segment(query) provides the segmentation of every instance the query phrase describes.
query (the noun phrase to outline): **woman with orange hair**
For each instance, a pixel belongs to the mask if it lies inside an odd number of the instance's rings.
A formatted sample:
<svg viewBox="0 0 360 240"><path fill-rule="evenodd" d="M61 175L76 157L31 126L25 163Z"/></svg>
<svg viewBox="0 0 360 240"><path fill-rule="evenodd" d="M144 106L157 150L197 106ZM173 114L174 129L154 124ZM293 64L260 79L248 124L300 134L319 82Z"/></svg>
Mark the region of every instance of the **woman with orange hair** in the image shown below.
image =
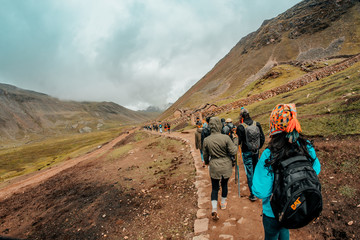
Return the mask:
<svg viewBox="0 0 360 240"><path fill-rule="evenodd" d="M270 137L271 139L268 146L263 152L257 165L256 164L253 180L252 190L256 197L263 199L262 203L263 209L263 224L265 232L265 240L276 239L285 240L289 239L289 230L281 226L276 219L270 203L270 198L273 190L274 174L274 170L282 161L294 156L301 155L305 156L313 162L312 167L318 175L320 171L320 163L317 157L314 149L312 143L301 135L301 127L297 117L297 113L295 104L278 104L273 110L270 116Z"/></svg>

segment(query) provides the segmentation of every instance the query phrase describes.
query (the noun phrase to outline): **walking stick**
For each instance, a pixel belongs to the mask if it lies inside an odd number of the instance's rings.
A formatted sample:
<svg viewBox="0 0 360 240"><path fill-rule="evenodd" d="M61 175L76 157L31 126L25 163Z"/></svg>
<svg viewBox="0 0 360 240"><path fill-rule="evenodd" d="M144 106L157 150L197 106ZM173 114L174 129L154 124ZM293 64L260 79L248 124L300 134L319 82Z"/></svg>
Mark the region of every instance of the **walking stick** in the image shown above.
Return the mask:
<svg viewBox="0 0 360 240"><path fill-rule="evenodd" d="M239 170L239 161L240 163L239 159L243 159L242 158L241 146L239 146L239 156L241 157L236 156L236 172L235 170L237 177L238 191L238 195L239 199L241 197L240 190L240 185Z"/></svg>

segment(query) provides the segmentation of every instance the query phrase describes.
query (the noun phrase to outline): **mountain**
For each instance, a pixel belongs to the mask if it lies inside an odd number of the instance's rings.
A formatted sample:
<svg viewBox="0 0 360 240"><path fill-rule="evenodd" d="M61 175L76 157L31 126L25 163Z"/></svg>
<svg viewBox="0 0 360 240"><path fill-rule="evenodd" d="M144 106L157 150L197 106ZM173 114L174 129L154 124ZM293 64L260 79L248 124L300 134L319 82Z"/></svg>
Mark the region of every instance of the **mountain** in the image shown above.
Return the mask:
<svg viewBox="0 0 360 240"><path fill-rule="evenodd" d="M160 113L164 111L171 106L172 106L173 103L167 103L169 104L165 104L161 106L150 106L146 109L141 111L146 112L156 112Z"/></svg>
<svg viewBox="0 0 360 240"><path fill-rule="evenodd" d="M220 60L207 74L194 85L167 110L161 115L161 119L173 119L175 110L191 109L194 113L202 107L205 103L220 106L242 98L251 96L253 92L249 91L248 87L258 81L264 81L267 75L270 80L276 78L277 74L282 74L283 78L290 71L296 71L290 73L291 76L283 80L280 84L286 84L295 78L321 67L314 62L326 59L342 59L360 53L360 0L307 0L301 2L273 19L265 20L259 29L242 38L225 57ZM282 72L273 68L286 65L288 69ZM308 68L308 64L317 66ZM277 82L272 87L276 87ZM322 64L331 64L323 62Z"/></svg>
<svg viewBox="0 0 360 240"><path fill-rule="evenodd" d="M73 132L88 132L108 128L110 124L114 125L139 123L148 119L148 116L139 112L133 111L112 102L84 102L62 101L42 93L22 89L6 84L0 84L0 134L1 140L8 139L21 139L30 134L37 134Z"/></svg>

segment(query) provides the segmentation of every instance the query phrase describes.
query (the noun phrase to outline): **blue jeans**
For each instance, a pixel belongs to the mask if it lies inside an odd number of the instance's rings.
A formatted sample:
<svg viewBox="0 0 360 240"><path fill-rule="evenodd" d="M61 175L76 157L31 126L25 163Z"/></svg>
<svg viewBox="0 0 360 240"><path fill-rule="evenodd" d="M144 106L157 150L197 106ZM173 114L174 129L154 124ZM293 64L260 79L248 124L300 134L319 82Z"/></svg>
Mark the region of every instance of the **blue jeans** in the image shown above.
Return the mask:
<svg viewBox="0 0 360 240"><path fill-rule="evenodd" d="M244 152L242 153L243 161L246 173L250 195L253 196L252 190L251 189L252 185L252 181L254 173L254 170L258 160L258 154L254 154L251 152Z"/></svg>
<svg viewBox="0 0 360 240"><path fill-rule="evenodd" d="M204 162L203 153L202 149L200 149L201 157L202 162Z"/></svg>
<svg viewBox="0 0 360 240"><path fill-rule="evenodd" d="M274 218L269 217L264 214L263 215L263 223L265 234L265 240L289 240L290 238L289 234L289 230L280 226L276 219Z"/></svg>

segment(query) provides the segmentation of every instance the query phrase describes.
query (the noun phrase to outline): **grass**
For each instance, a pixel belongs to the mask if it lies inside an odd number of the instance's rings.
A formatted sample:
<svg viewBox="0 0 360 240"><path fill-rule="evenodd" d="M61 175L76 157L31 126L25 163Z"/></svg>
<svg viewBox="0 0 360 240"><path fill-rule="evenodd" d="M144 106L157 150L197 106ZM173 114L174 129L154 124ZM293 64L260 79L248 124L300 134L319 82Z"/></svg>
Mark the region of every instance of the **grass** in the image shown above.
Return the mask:
<svg viewBox="0 0 360 240"><path fill-rule="evenodd" d="M201 105L206 101L207 96L201 92L196 92L185 102L181 108L191 108L195 106L199 107Z"/></svg>
<svg viewBox="0 0 360 240"><path fill-rule="evenodd" d="M140 132L138 131L129 136L131 140L123 145L117 147L106 157L108 161L112 161L116 160L120 158L124 155L128 153L129 151L133 149L133 143L135 143L149 138L149 134L142 132Z"/></svg>
<svg viewBox="0 0 360 240"><path fill-rule="evenodd" d="M359 169L359 165L357 161L354 159L350 159L347 161L345 161L341 163L341 171L345 173L345 174L348 173L354 174L358 173Z"/></svg>
<svg viewBox="0 0 360 240"><path fill-rule="evenodd" d="M172 126L172 131L181 132L195 128L195 126L191 124L191 123L189 120L188 122L182 123L180 122L179 124Z"/></svg>
<svg viewBox="0 0 360 240"><path fill-rule="evenodd" d="M110 153L106 158L109 161L114 161L116 160L127 153L132 149L133 149L133 145L131 144L127 144L117 148Z"/></svg>
<svg viewBox="0 0 360 240"><path fill-rule="evenodd" d="M275 87L283 85L304 75L304 72L297 67L295 67L291 65L284 64L272 68L268 73L278 73L279 75L278 77L274 78L270 77L266 78L263 78L253 82L247 86L244 90L239 93L236 97L237 98L247 97L247 96L256 94L275 88Z"/></svg>
<svg viewBox="0 0 360 240"><path fill-rule="evenodd" d="M19 146L15 148L5 148L0 150L0 182L10 178L40 170L68 159L82 155L115 138L122 130L122 128L118 128L105 131L83 134L64 135L64 136L53 138L48 138L42 141L25 145Z"/></svg>
<svg viewBox="0 0 360 240"><path fill-rule="evenodd" d="M156 181L160 176L165 174L168 170L168 169L172 164L171 162L174 156L175 149L185 149L185 145L181 142L176 140L160 137L162 138L152 136L150 139L148 139L150 145L155 148L154 152L157 155L153 157L151 161L144 161L144 166L152 174L146 174L142 176L144 181ZM153 143L157 143L154 146ZM161 155L158 154L161 153Z"/></svg>
<svg viewBox="0 0 360 240"><path fill-rule="evenodd" d="M269 117L272 110L278 103L295 103L299 114L299 119L305 134L310 135L325 135L323 136L334 135L360 134L360 120L359 116L360 108L360 62L341 72L286 93L261 101L255 103L245 107L249 110L251 116L262 124L265 134L269 133ZM233 111L222 113L219 117L232 118L234 122L238 119L240 108Z"/></svg>
<svg viewBox="0 0 360 240"><path fill-rule="evenodd" d="M339 189L340 194L346 197L351 198L355 197L356 193L356 189L348 185L343 185L345 186L341 186Z"/></svg>
<svg viewBox="0 0 360 240"><path fill-rule="evenodd" d="M186 127L181 129L181 130L178 131L181 132L189 130L196 128L196 126L191 124L190 121Z"/></svg>
<svg viewBox="0 0 360 240"><path fill-rule="evenodd" d="M273 67L268 73L279 73L278 77L273 78L271 77L265 77L253 82L235 96L236 99L245 98L248 96L258 94L265 91L272 89L285 84L298 78L299 78L305 74L300 68L291 65L285 64ZM337 59L328 60L318 64L322 67L326 67L325 62L330 65L334 64L342 60ZM219 106L233 102L234 100L233 98L224 99L219 101L215 103Z"/></svg>

